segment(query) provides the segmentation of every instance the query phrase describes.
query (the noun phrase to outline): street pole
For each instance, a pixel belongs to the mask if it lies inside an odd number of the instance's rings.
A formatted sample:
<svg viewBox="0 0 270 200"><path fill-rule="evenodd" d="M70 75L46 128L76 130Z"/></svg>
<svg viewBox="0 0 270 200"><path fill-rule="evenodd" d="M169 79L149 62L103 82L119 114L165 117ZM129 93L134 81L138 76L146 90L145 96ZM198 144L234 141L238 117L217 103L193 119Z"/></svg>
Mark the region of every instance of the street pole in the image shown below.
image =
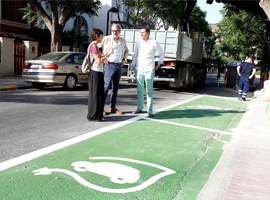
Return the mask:
<svg viewBox="0 0 270 200"><path fill-rule="evenodd" d="M117 13L118 11L118 9L114 7L110 8L107 12L107 22L106 35L108 35L109 23L109 14L110 12Z"/></svg>

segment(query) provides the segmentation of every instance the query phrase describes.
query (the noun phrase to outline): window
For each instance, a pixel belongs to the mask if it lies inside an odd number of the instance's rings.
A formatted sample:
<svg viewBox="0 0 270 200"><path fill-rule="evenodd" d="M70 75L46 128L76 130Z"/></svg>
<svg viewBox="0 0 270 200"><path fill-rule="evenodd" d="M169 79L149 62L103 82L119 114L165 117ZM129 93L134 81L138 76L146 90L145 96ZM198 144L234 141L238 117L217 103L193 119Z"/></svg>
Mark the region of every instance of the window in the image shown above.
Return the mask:
<svg viewBox="0 0 270 200"><path fill-rule="evenodd" d="M1 10L2 14L2 19L3 19L20 23L24 23L27 24L27 22L26 20L22 20L22 16L23 16L22 12L18 10L21 8L27 7L27 1L18 1L2 0Z"/></svg>
<svg viewBox="0 0 270 200"><path fill-rule="evenodd" d="M82 37L87 36L88 38L88 28L87 23L84 17L80 16L77 16L74 22L74 26L75 34L76 36L80 36Z"/></svg>

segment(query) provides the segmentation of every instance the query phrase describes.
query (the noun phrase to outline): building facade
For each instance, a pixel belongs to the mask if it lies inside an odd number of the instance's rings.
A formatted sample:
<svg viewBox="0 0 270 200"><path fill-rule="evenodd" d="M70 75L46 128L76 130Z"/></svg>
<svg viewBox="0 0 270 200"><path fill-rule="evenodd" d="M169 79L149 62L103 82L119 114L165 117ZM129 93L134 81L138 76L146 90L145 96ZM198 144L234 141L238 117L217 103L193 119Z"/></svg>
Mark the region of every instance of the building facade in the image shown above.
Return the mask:
<svg viewBox="0 0 270 200"><path fill-rule="evenodd" d="M7 76L20 75L22 72L24 61L32 58L49 51L50 46L41 51L39 50L45 48L40 46L41 41L34 41L29 35L29 30L34 29L33 25L22 19L22 13L17 10L27 6L27 2L25 1L0 0L0 6L1 10L0 15L0 76ZM70 45L66 47L64 42L63 45L63 50L85 51L89 43L89 34L94 27L99 28L103 31L104 35L110 34L111 24L114 23L120 23L124 28L131 27L127 17L128 9L123 4L121 0L117 1L113 0L100 0L102 5L97 14L97 16L90 16L86 14L69 19L64 28L64 32L71 31L75 36Z"/></svg>

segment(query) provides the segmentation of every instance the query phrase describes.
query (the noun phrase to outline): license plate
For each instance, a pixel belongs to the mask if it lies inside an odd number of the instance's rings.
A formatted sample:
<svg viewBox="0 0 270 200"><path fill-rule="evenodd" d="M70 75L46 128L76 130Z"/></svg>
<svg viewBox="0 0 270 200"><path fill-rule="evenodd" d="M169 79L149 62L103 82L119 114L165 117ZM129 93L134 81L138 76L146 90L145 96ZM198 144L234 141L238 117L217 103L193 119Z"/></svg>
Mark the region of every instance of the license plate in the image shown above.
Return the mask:
<svg viewBox="0 0 270 200"><path fill-rule="evenodd" d="M42 67L42 65L33 64L29 67L32 69L41 69Z"/></svg>

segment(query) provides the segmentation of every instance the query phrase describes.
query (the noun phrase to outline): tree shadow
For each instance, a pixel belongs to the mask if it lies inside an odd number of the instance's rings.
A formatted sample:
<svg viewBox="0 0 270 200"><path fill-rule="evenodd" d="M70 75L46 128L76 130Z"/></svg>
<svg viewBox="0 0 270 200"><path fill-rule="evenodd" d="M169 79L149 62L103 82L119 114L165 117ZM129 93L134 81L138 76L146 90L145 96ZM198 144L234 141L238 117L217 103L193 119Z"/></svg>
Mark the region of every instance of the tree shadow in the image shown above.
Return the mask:
<svg viewBox="0 0 270 200"><path fill-rule="evenodd" d="M225 114L236 114L245 113L245 111L229 110L219 110L201 109L185 109L183 110L172 110L162 111L156 114L154 118L157 119L169 119L188 118L197 118L210 117L214 117L221 116Z"/></svg>

